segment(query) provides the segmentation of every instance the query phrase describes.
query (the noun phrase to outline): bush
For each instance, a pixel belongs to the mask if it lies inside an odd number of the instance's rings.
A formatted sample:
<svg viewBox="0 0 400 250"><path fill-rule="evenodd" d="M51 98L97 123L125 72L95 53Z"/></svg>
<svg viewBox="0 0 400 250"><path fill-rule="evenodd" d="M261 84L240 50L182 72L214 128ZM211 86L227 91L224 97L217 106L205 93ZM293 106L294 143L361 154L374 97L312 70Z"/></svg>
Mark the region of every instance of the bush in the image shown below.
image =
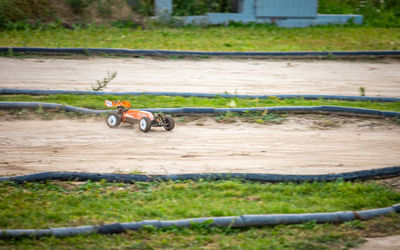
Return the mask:
<svg viewBox="0 0 400 250"><path fill-rule="evenodd" d="M28 23L33 24L42 21L47 21L53 18L53 10L48 0L38 0L34 1L28 0L0 0L0 28L3 28L14 23L16 23L18 27L27 25L21 25L24 23Z"/></svg>
<svg viewBox="0 0 400 250"><path fill-rule="evenodd" d="M144 16L153 16L154 14L154 0L127 0L127 2L131 7L133 11Z"/></svg>
<svg viewBox="0 0 400 250"><path fill-rule="evenodd" d="M366 25L380 27L400 27L400 0L319 0L318 13L325 14L360 14L364 16L364 22ZM237 0L201 0L197 1L185 0L174 0L173 5L173 15L179 16L198 15L202 15L208 12L237 12Z"/></svg>
<svg viewBox="0 0 400 250"><path fill-rule="evenodd" d="M94 2L91 0L66 0L66 1L71 9L75 14L80 14L84 13L85 9L88 7L91 2Z"/></svg>
<svg viewBox="0 0 400 250"><path fill-rule="evenodd" d="M75 23L90 22L89 15L97 11L97 17L92 19L100 20L114 16L113 10L122 9L117 5L123 3L128 3L134 12L143 16L150 16L154 15L154 0L119 0L118 3L114 0L0 0L0 28L5 29L23 29L29 27L37 28L42 27L41 23L49 23L65 17ZM400 27L400 0L319 0L318 12L322 14L347 14L351 13L364 15L364 25L378 27ZM179 16L198 15L203 15L208 12L238 12L238 0L174 0L173 5L173 15ZM129 25L130 17L124 17L125 22ZM126 26L122 23L119 23L115 26ZM63 12L68 12L67 15Z"/></svg>
<svg viewBox="0 0 400 250"><path fill-rule="evenodd" d="M103 17L108 17L112 16L113 13L112 8L113 4L112 0L99 0L97 3L97 12Z"/></svg>
<svg viewBox="0 0 400 250"><path fill-rule="evenodd" d="M380 27L400 27L400 0L319 0L318 12L322 14L360 14L364 16L364 23L369 26Z"/></svg>
<svg viewBox="0 0 400 250"><path fill-rule="evenodd" d="M219 12L223 13L228 12L237 12L237 2L239 1L233 0L202 0L198 1L184 0L174 0L173 5L173 14L177 16L199 15L203 15L208 12Z"/></svg>

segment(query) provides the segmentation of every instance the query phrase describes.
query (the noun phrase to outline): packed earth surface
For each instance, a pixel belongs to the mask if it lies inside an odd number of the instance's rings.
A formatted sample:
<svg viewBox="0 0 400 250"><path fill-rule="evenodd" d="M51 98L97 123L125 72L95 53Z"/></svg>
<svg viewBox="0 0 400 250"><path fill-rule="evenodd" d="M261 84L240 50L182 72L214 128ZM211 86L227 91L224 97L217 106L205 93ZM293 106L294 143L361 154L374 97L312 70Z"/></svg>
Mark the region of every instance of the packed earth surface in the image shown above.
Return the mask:
<svg viewBox="0 0 400 250"><path fill-rule="evenodd" d="M178 123L174 131L168 132L161 128L154 128L148 133L141 133L137 125L124 124L115 129L108 128L103 118L69 119L63 118L44 120L36 118L23 119L2 115L0 119L0 175L26 174L47 171L77 171L110 173L114 172L158 174L199 173L233 173L328 174L394 166L398 165L400 157L400 125L392 120L318 115L288 116L282 124L259 124L236 120L230 123L220 123L209 117L198 117L194 119L176 118ZM108 72L118 72L116 77L107 85L106 91L155 91L257 94L320 94L359 95L359 88L363 86L368 96L400 97L400 61L361 61L283 60L221 59L175 60L140 58L0 58L0 88L88 90L97 81L106 76Z"/></svg>
<svg viewBox="0 0 400 250"><path fill-rule="evenodd" d="M262 124L248 122L241 119L219 122L213 117L206 116L188 117L175 117L177 124L173 131L166 131L162 128L154 128L148 133L141 133L137 124L124 124L114 129L107 127L104 117L68 118L62 115L44 119L39 115L16 116L5 111L0 112L0 176L18 175L50 171L76 171L102 173L159 174L202 173L264 173L287 174L328 174L395 166L400 163L400 124L393 120L327 115L289 115L279 124L272 123ZM40 58L0 58L0 88L71 90L90 90L95 83L107 76L108 72L118 72L116 76L104 90L114 92L132 91L143 92L155 91L275 95L286 94L359 95L362 87L368 96L400 97L400 61L332 61L310 60L198 59L182 60L138 58ZM371 238L360 249L397 249L399 236Z"/></svg>
<svg viewBox="0 0 400 250"><path fill-rule="evenodd" d="M111 173L177 174L182 173L267 173L290 174L321 174L346 172L385 167L396 166L400 159L400 126L394 122L389 120L317 115L288 116L282 124L261 124L238 121L230 123L217 122L212 118L199 118L184 122L182 118L177 117L178 124L173 131L166 131L162 128L154 128L148 133L141 132L136 124L123 124L119 127L112 129L107 126L104 118L66 119L40 120L41 119L16 120L4 115L0 122L0 152L2 160L0 164L0 175L24 174L48 171L73 171Z"/></svg>
<svg viewBox="0 0 400 250"><path fill-rule="evenodd" d="M290 94L360 95L360 88L364 88L366 96L400 97L400 60L366 61L278 60L266 60L244 59L237 60L223 59L176 60L140 58L81 58L77 59L33 58L24 59L6 58L0 58L0 88L38 89L77 90L91 90L91 86L95 85L96 81L105 78L108 72L117 72L117 76L108 85L105 91L133 91L144 92L155 91L252 94L267 94L271 95Z"/></svg>

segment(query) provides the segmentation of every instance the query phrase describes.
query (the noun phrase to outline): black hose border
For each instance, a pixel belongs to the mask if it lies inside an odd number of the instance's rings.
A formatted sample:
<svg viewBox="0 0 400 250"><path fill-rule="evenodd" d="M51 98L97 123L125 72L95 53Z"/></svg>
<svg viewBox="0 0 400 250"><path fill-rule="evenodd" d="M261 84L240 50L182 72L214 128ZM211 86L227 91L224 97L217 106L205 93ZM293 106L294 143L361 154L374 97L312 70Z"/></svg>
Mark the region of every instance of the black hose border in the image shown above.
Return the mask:
<svg viewBox="0 0 400 250"><path fill-rule="evenodd" d="M127 49L109 48L54 48L32 47L0 47L0 53L28 53L51 54L61 54L59 55L67 54L100 55L104 54L106 55L129 56L144 56L167 57L171 56L186 57L229 57L244 58L242 57L251 58L326 58L337 57L344 58L367 57L396 57L400 56L400 50L382 51L305 51L283 52L246 52L224 51L190 51L168 50Z"/></svg>
<svg viewBox="0 0 400 250"><path fill-rule="evenodd" d="M216 173L182 174L159 175L123 174L109 174L93 173L71 172L45 172L27 175L6 177L0 177L0 181L20 183L29 182L43 182L51 180L64 181L99 181L104 180L108 182L121 182L125 183L146 182L171 181L202 180L211 180L215 181L224 180L230 180L235 179L254 182L268 183L289 182L297 183L310 182L331 182L339 180L348 181L363 181L375 179L389 178L393 177L400 176L400 166L395 166L383 168L333 174L311 175L293 175L271 174L245 173Z"/></svg>
<svg viewBox="0 0 400 250"><path fill-rule="evenodd" d="M337 223L359 219L366 220L392 213L400 213L400 204L396 204L390 207L361 211L352 211L328 213L292 214L250 215L219 217L196 218L168 221L151 220L131 223L115 223L102 225L40 229L18 229L0 230L0 238L40 237L44 236L65 237L83 234L109 234L122 233L128 230L138 230L146 226L161 228L174 226L179 227L189 227L197 223L211 222L210 226L233 227L246 227L285 224L296 224L311 221L319 223ZM239 173L222 173L163 175L135 175L58 172L46 172L22 176L0 177L0 181L21 183L28 182L41 182L50 180L69 181L96 181L105 180L109 182L125 182L129 183L136 182L192 180L206 179L213 180L242 179L246 181L269 182L293 182L297 183L306 182L329 182L341 179L345 181L356 181L380 178L388 178L400 175L400 166L360 171L337 174L313 175L290 175ZM326 106L315 106L311 107L288 107L254 108L223 109L203 108L155 109L146 109L153 112L188 113L216 113L231 112L264 111L280 113L297 112L321 112L355 114L391 117L400 117L400 112L393 112L354 108ZM80 113L98 114L110 112L105 110L93 110L49 103L0 102L0 108L36 108L57 109Z"/></svg>
<svg viewBox="0 0 400 250"><path fill-rule="evenodd" d="M49 95L64 94L87 95L114 95L119 96L123 95L136 96L144 95L161 96L171 96L190 97L213 98L219 97L226 98L255 99L265 99L273 97L281 99L300 98L307 100L316 100L320 99L331 100L360 101L387 102L400 102L400 98L394 97L378 97L356 96L327 95L304 95L300 94L292 95L254 95L232 94L199 93L179 92L111 92L89 91L61 90L48 90L26 89L22 89L0 88L0 95Z"/></svg>
<svg viewBox="0 0 400 250"><path fill-rule="evenodd" d="M126 232L128 230L139 230L145 227L151 226L156 228L179 227L190 227L196 224L205 223L209 226L215 226L233 228L297 224L312 221L319 223L340 223L353 220L368 220L380 216L388 215L394 213L400 213L400 204L395 204L389 207L360 211L331 212L323 213L287 214L270 214L248 215L216 217L206 217L164 221L154 220L147 220L138 222L124 223L114 223L102 225L70 227L64 227L45 229L6 229L0 230L0 239L49 236L60 237L66 237L85 234L113 234ZM223 174L192 174L170 175L133 175L111 174L80 173L60 172L47 172L23 176L5 177L1 177L0 181L14 182L18 183L33 182L42 182L51 180L68 181L85 181L89 180L96 181L105 180L111 182L126 182L130 183L135 182L191 180L209 179L210 180L230 180L234 178L248 181L269 182L294 182L335 181L340 179L348 181L363 180L367 180L373 178L386 178L400 175L400 166L394 167L360 171L338 174L314 175L283 175L261 174L239 174L235 173Z"/></svg>
<svg viewBox="0 0 400 250"><path fill-rule="evenodd" d="M188 114L218 114L230 112L235 113L257 112L278 113L289 113L294 114L303 113L334 114L367 117L400 118L400 112L388 111L382 111L370 109L335 106L284 106L282 107L268 107L246 108L215 108L201 107L167 108L144 108L139 110L141 110L158 113L157 112L183 115ZM72 112L80 114L93 114L98 115L111 112L110 110L95 110L53 103L31 102L0 102L0 109L17 109L27 108L34 109L39 108L46 109L63 110L68 112Z"/></svg>
<svg viewBox="0 0 400 250"><path fill-rule="evenodd" d="M138 230L145 227L150 226L157 228L176 227L189 227L195 224L208 222L209 226L229 227L238 228L245 227L298 224L310 221L314 221L318 223L340 223L357 219L366 220L394 213L400 213L400 203L389 207L362 211L352 211L325 213L291 214L274 214L213 217L193 218L168 221L150 220L128 223L114 223L102 225L71 227L65 227L45 229L6 229L0 230L0 239L50 236L59 237L66 237L79 235L96 234L113 234L126 232L128 230ZM123 182L127 183L142 182L167 181L204 180L228 180L235 179L265 183L288 182L300 183L303 182L330 182L339 180L348 181L362 181L380 178L388 178L400 175L400 166L335 174L311 175L291 175L269 174L239 173L217 173L195 174L159 175L135 175L113 174L86 173L72 172L46 172L28 175L7 177L0 177L0 181L5 182L25 183L28 182L43 182L51 180L66 181L98 181L105 180L108 182Z"/></svg>
<svg viewBox="0 0 400 250"><path fill-rule="evenodd" d="M396 213L400 213L400 204L395 204L389 207L359 211L328 212L324 213L285 214L270 214L250 215L232 216L191 218L187 219L162 221L158 220L146 220L138 222L124 223L112 223L103 225L53 228L47 229L18 229L0 230L0 239L12 238L35 237L51 236L58 237L66 237L80 235L97 234L114 234L126 232L128 230L138 230L145 227L165 228L170 227L190 227L197 224L205 223L209 226L215 226L233 228L268 226L297 224L312 221L319 223L340 223L355 220L367 220L382 216Z"/></svg>

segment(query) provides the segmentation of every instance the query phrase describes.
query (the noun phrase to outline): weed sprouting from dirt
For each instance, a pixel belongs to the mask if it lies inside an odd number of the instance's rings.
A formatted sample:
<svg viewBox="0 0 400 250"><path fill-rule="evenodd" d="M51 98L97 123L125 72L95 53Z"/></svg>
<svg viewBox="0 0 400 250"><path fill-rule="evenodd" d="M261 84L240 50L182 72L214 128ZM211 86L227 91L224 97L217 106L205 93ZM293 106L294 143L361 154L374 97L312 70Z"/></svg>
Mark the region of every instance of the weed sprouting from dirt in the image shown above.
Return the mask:
<svg viewBox="0 0 400 250"><path fill-rule="evenodd" d="M44 109L43 109L42 105L39 105L37 109L35 110L35 114L42 115L44 113Z"/></svg>
<svg viewBox="0 0 400 250"><path fill-rule="evenodd" d="M314 126L315 124L317 128L322 129L326 129L339 127L341 124L340 125L340 120L337 119L325 118L324 119L317 121L314 122Z"/></svg>
<svg viewBox="0 0 400 250"><path fill-rule="evenodd" d="M361 96L365 96L365 87L360 87L359 90Z"/></svg>
<svg viewBox="0 0 400 250"><path fill-rule="evenodd" d="M98 80L96 81L96 85L91 87L93 91L101 91L107 88L108 84L117 76L117 71L113 72L107 71L107 76L102 79L103 80Z"/></svg>

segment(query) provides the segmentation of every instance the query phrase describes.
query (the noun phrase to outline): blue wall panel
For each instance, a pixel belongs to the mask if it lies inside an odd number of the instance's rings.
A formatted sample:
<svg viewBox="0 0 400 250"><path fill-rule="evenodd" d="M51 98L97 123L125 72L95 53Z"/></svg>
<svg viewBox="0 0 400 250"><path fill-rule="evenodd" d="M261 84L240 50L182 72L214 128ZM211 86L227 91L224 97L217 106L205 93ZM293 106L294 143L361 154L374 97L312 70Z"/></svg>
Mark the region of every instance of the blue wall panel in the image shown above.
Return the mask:
<svg viewBox="0 0 400 250"><path fill-rule="evenodd" d="M318 0L256 0L256 16L259 17L316 17L317 14Z"/></svg>

